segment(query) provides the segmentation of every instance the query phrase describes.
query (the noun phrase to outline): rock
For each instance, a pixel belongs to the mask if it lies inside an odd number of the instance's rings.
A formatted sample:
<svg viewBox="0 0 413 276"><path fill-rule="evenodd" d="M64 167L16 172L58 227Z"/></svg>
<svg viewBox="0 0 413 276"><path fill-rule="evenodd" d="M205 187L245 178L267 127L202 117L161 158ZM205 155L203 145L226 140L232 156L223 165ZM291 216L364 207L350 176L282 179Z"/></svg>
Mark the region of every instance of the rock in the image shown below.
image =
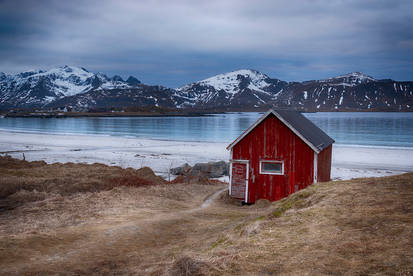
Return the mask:
<svg viewBox="0 0 413 276"><path fill-rule="evenodd" d="M228 168L228 163L227 163L223 161L218 162L198 163L194 165L190 171L188 172L193 176L204 176L210 178L217 178L228 174L229 169Z"/></svg>
<svg viewBox="0 0 413 276"><path fill-rule="evenodd" d="M170 169L170 173L173 175L183 175L187 173L191 168L191 166L187 163L186 163L181 166L173 168Z"/></svg>
<svg viewBox="0 0 413 276"><path fill-rule="evenodd" d="M170 173L174 175L189 175L195 177L201 177L199 176L210 178L217 178L229 174L229 164L224 161L218 161L220 162L197 163L192 167L186 163L184 165L170 169Z"/></svg>

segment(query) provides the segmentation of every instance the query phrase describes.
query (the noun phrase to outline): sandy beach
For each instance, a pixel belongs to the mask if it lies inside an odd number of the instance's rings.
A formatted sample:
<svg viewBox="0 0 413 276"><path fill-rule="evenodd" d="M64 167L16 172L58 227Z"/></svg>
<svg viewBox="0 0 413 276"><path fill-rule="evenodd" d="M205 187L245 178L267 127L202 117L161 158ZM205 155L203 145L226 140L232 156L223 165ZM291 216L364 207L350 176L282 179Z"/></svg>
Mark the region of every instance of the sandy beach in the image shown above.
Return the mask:
<svg viewBox="0 0 413 276"><path fill-rule="evenodd" d="M90 163L100 163L125 167L140 168L146 166L152 168L157 174L167 178L169 168L188 163L192 165L199 162L229 160L229 153L226 149L227 143L169 141L109 136L87 135L57 135L0 131L0 154L7 154L20 159L24 156L28 161L43 160L49 163L61 162ZM342 180L354 178L393 175L413 171L413 148L370 147L339 145L333 145L332 180Z"/></svg>

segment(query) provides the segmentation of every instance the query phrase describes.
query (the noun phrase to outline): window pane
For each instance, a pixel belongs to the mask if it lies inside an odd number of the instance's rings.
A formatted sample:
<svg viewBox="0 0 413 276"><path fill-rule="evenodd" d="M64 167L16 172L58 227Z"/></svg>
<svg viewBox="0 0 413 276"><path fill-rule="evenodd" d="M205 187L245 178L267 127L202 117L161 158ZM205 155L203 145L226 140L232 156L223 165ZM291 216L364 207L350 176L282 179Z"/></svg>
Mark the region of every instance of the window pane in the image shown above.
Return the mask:
<svg viewBox="0 0 413 276"><path fill-rule="evenodd" d="M282 171L282 163L276 163L266 162L262 162L262 171L264 172L268 172L281 173Z"/></svg>

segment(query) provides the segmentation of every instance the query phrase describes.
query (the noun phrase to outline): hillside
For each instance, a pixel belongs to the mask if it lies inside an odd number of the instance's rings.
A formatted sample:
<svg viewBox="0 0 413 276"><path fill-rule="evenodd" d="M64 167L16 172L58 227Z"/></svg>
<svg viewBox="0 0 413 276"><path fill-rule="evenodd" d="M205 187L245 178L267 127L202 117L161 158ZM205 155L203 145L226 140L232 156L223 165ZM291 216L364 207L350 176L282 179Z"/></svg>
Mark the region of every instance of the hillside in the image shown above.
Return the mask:
<svg viewBox="0 0 413 276"><path fill-rule="evenodd" d="M1 192L0 235L0 273L10 275L71 274L200 275L361 275L411 275L413 271L413 238L412 231L413 173L381 178L368 178L316 184L273 204L263 201L251 206L241 206L227 197L222 184L168 184L155 178L149 169L140 170L124 169L97 164L56 164L48 165L43 162L27 162L0 156L0 177L3 183Z"/></svg>
<svg viewBox="0 0 413 276"><path fill-rule="evenodd" d="M84 111L95 110L127 109L146 108L150 107L176 109L235 111L244 110L266 109L270 107L289 108L307 111L413 111L413 81L400 82L388 79L382 80L377 80L372 77L359 72L355 72L327 79L298 82L288 82L270 77L256 70L244 69L221 74L174 89L156 85L149 85L143 84L136 78L131 76L125 81L119 76L109 77L101 73L92 73L83 68L71 66L65 66L43 71L29 71L13 75L0 74L0 110L23 109L40 109Z"/></svg>

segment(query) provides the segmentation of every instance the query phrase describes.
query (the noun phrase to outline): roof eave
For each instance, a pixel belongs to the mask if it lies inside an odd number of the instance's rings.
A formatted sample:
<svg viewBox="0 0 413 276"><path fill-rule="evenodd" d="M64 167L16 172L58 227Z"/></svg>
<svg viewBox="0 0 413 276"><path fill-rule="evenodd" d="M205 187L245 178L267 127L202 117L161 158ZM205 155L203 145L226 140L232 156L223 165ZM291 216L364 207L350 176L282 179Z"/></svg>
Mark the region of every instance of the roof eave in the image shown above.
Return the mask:
<svg viewBox="0 0 413 276"><path fill-rule="evenodd" d="M285 120L283 119L281 115L280 115L276 112L272 110L274 115L281 121L292 131L308 145L312 150L318 154L321 150L320 150L309 141L290 124Z"/></svg>
<svg viewBox="0 0 413 276"><path fill-rule="evenodd" d="M271 114L275 116L289 128L295 134L309 146L312 150L318 154L323 150L330 145L334 143L334 141L330 144L323 148L319 149L315 146L302 135L292 126L285 120L282 117L282 116L272 109L271 109L265 113L252 125L247 129L236 139L229 145L228 145L226 149L229 150L231 149L237 144L247 135L260 123Z"/></svg>

